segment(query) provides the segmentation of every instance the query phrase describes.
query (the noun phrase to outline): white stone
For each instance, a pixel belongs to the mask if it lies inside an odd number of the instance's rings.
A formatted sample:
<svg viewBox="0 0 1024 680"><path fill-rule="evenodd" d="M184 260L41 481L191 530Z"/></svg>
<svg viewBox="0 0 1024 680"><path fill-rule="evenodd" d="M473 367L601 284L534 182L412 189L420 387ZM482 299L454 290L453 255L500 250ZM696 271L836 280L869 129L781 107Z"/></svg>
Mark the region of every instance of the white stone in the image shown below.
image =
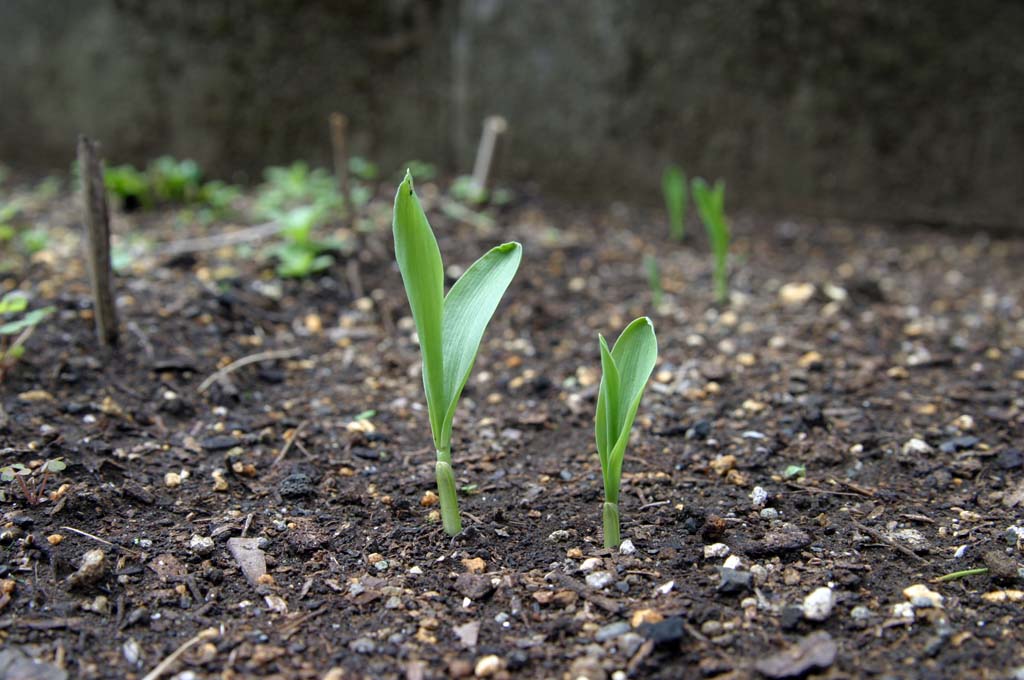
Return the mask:
<svg viewBox="0 0 1024 680"><path fill-rule="evenodd" d="M740 557L736 555L729 555L723 563L722 567L729 569L740 569L742 566L742 562Z"/></svg>
<svg viewBox="0 0 1024 680"><path fill-rule="evenodd" d="M893 618L913 621L915 618L914 606L909 602L902 602L902 603L893 604L892 613Z"/></svg>
<svg viewBox="0 0 1024 680"><path fill-rule="evenodd" d="M932 591L926 586L922 584L915 584L904 589L903 594L912 605L916 608L942 608L944 599L942 595L934 591Z"/></svg>
<svg viewBox="0 0 1024 680"><path fill-rule="evenodd" d="M600 567L602 563L602 559L595 557L590 557L583 561L580 568L585 573L589 573Z"/></svg>
<svg viewBox="0 0 1024 680"><path fill-rule="evenodd" d="M830 587L819 587L804 598L802 607L805 618L812 621L823 621L827 620L831 613L835 603L834 593Z"/></svg>
<svg viewBox="0 0 1024 680"><path fill-rule="evenodd" d="M494 675L501 671L504 664L501 658L492 654L480 658L475 665L474 671L475 677L489 677Z"/></svg>
<svg viewBox="0 0 1024 680"><path fill-rule="evenodd" d="M625 539L620 545L619 550L620 554L625 555L634 555L637 551L636 547L630 539Z"/></svg>
<svg viewBox="0 0 1024 680"><path fill-rule="evenodd" d="M598 571L588 575L586 578L587 585L595 589L603 589L614 582L614 577L609 571Z"/></svg>
<svg viewBox="0 0 1024 680"><path fill-rule="evenodd" d="M764 506L768 499L768 493L762 486L755 486L750 495L753 507L758 509L764 507Z"/></svg>
<svg viewBox="0 0 1024 680"><path fill-rule="evenodd" d="M722 543L715 543L713 544L705 545L703 549L705 559L713 559L724 558L730 554L731 550L728 546Z"/></svg>
<svg viewBox="0 0 1024 680"><path fill-rule="evenodd" d="M923 454L930 453L933 451L932 447L922 440L918 438L912 438L903 444L902 451L905 454Z"/></svg>
<svg viewBox="0 0 1024 680"><path fill-rule="evenodd" d="M816 289L813 283L791 282L783 285L779 290L779 298L782 303L788 306L801 306L806 303L814 296Z"/></svg>

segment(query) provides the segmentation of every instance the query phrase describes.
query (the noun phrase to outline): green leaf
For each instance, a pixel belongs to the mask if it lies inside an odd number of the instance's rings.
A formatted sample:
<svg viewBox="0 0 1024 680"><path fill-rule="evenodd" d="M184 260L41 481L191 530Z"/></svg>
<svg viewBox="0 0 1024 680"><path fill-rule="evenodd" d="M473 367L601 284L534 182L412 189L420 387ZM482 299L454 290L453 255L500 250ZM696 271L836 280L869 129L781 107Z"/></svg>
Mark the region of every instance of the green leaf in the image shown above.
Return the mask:
<svg viewBox="0 0 1024 680"><path fill-rule="evenodd" d="M0 314L9 314L16 313L26 310L28 303L28 298L20 292L15 291L5 294L0 301Z"/></svg>
<svg viewBox="0 0 1024 680"><path fill-rule="evenodd" d="M64 470L67 466L65 462L60 458L47 460L44 466L45 471L53 473L59 472Z"/></svg>
<svg viewBox="0 0 1024 680"><path fill-rule="evenodd" d="M441 436L442 441L448 441L457 403L475 361L484 332L505 291L511 282L521 262L522 250L520 244L510 242L495 247L475 262L453 286L445 298L442 311L442 323L444 392L447 403Z"/></svg>
<svg viewBox="0 0 1024 680"><path fill-rule="evenodd" d="M55 307L47 307L34 310L26 314L20 319L0 325L0 335L13 335L20 332L25 329L39 324L43 319L55 311Z"/></svg>
<svg viewBox="0 0 1024 680"><path fill-rule="evenodd" d="M656 336L650 318L640 317L629 324L619 337L611 351L607 352L607 343L600 337L603 371L599 394L596 428L607 502L617 503L622 464L631 429L646 385L655 365L658 353ZM603 428L605 435L599 434ZM606 449L602 455L601 448Z"/></svg>
<svg viewBox="0 0 1024 680"><path fill-rule="evenodd" d="M443 266L438 245L413 188L412 176L407 172L396 193L393 224L396 255L418 334L422 356L424 388L435 445L439 447L442 425L447 409L444 381L442 343L442 312L444 303L443 284Z"/></svg>
<svg viewBox="0 0 1024 680"><path fill-rule="evenodd" d="M685 220L687 192L687 182L686 177L682 170L676 165L671 165L665 169L662 178L662 188L666 204L666 208L669 218L671 235L677 240L683 240L685 231Z"/></svg>

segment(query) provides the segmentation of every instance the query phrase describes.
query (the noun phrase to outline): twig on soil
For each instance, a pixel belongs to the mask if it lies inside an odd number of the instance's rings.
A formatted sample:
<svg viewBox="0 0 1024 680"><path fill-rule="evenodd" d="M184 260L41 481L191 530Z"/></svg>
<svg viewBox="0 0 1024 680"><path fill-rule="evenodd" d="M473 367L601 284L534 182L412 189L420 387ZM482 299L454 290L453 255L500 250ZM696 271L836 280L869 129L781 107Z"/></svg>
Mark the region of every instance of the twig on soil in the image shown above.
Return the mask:
<svg viewBox="0 0 1024 680"><path fill-rule="evenodd" d="M184 643L157 665L154 669L144 676L142 680L156 680L161 676L190 648L202 641L214 638L219 635L218 631L214 628L207 628L202 631Z"/></svg>
<svg viewBox="0 0 1024 680"><path fill-rule="evenodd" d="M153 256L157 258L167 258L190 253L215 250L221 247L260 240L271 237L280 231L281 226L277 221L273 221L230 232L192 239L180 239L154 250Z"/></svg>
<svg viewBox="0 0 1024 680"><path fill-rule="evenodd" d="M284 350L270 350L250 355L239 359L220 369L208 377L201 383L197 389L197 393L203 393L214 383L224 378L240 368L251 364L260 362L291 358L300 354L302 350L299 348L291 348Z"/></svg>
<svg viewBox="0 0 1024 680"><path fill-rule="evenodd" d="M974 575L981 575L989 573L989 567L978 567L945 574L934 579L933 582L942 583L957 580Z"/></svg>
<svg viewBox="0 0 1024 680"><path fill-rule="evenodd" d="M272 468L276 466L281 462L300 435L303 428L304 428L308 421L302 421L292 432L291 436L288 438L278 454L273 461L270 467Z"/></svg>
<svg viewBox="0 0 1024 680"><path fill-rule="evenodd" d="M880 532L864 525L857 521L853 521L853 525L858 529L866 533L876 540L894 549L915 560L927 565L931 565L929 561L923 558L904 546L898 544Z"/></svg>
<svg viewBox="0 0 1024 680"><path fill-rule="evenodd" d="M643 505L638 508L640 510L645 510L651 508L669 504L672 502L669 500L664 500L662 501L657 501L648 503Z"/></svg>
<svg viewBox="0 0 1024 680"><path fill-rule="evenodd" d="M287 639L299 630L301 626L311 619L321 615L329 609L326 605L315 610L302 615L297 618L282 625L278 632L282 635L284 639Z"/></svg>
<svg viewBox="0 0 1024 680"><path fill-rule="evenodd" d="M118 544L108 541L93 534L68 526L63 526L62 529L78 534L91 539L118 550L137 556L141 555L141 553L124 547Z"/></svg>

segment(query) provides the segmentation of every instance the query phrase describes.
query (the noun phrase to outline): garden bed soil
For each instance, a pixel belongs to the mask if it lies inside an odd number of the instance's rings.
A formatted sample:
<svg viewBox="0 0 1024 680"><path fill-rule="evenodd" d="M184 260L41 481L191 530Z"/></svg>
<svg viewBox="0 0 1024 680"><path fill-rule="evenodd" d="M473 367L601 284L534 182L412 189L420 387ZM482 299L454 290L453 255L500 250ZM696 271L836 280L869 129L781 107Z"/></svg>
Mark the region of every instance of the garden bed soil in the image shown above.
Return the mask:
<svg viewBox="0 0 1024 680"><path fill-rule="evenodd" d="M455 419L454 460L466 530L450 539L433 517L434 466L413 329L391 247L387 196L369 211L377 229L352 234L360 246L323 276L281 283L247 246L141 261L117 280L122 339L112 352L96 347L84 272L74 255L75 203L64 197L37 210L55 237L16 283L59 312L31 338L29 352L2 384L4 463L64 457L69 466L47 485L55 496L30 506L11 483L4 486L0 548L0 664L31 664L36 678L141 678L191 640L163 674L180 678L434 678L474 676L528 678L1007 677L1024 665L1019 542L1008 528L1024 525L1022 240L923 229L739 219L735 225L731 305L713 305L707 245L694 223L684 245L671 242L659 216L619 206L601 214L527 203L498 215L499 230L485 234L429 211L447 263L461 270L492 244L515 238L524 244L523 265L490 326ZM598 332L612 339L629 320L646 313L654 320L661 351L626 457L621 506L625 552L602 548L600 472L591 431L599 369ZM175 239L172 216L118 215L114 231ZM275 350L289 355L236 369L201 392L202 381L235 359ZM642 263L644 253L658 257L665 295L655 310ZM990 572L936 584L941 575L987 565Z"/></svg>

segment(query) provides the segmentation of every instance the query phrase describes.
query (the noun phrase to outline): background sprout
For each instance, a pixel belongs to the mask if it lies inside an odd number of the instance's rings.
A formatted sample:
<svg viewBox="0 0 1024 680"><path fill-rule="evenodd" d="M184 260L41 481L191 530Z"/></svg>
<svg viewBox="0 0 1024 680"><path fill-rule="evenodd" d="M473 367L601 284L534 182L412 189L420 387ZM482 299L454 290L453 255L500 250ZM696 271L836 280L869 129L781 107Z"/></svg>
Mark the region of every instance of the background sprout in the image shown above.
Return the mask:
<svg viewBox="0 0 1024 680"><path fill-rule="evenodd" d="M724 214L724 201L725 183L721 180L716 181L713 188L709 188L706 182L701 178L695 178L692 187L698 211L708 233L713 253L713 275L716 301L720 304L726 304L729 298L728 281L728 254L731 236L728 223Z"/></svg>
<svg viewBox="0 0 1024 680"><path fill-rule="evenodd" d="M25 344L36 328L43 320L55 311L54 307L46 307L27 311L28 301L25 296L15 291L5 294L0 301L0 382L2 382L5 372L24 354Z"/></svg>
<svg viewBox="0 0 1024 680"><path fill-rule="evenodd" d="M445 296L443 265L437 242L413 188L412 175L407 173L396 194L393 225L396 255L418 334L422 358L424 388L437 460L435 469L444 530L453 537L462 530L454 475L451 463L451 429L457 403L474 363L484 331L520 264L522 248L515 242L504 243L490 250L470 266Z"/></svg>
<svg viewBox="0 0 1024 680"><path fill-rule="evenodd" d="M599 335L602 369L595 420L596 441L604 485L603 526L605 547L614 548L620 544L620 528L618 502L623 461L631 430L645 388L658 356L657 342L652 322L645 316L632 321L621 334L610 352L604 337Z"/></svg>
<svg viewBox="0 0 1024 680"><path fill-rule="evenodd" d="M661 275L659 265L656 257L652 255L648 254L644 256L644 266L647 277L652 303L656 309L661 307L663 296L663 288L661 282Z"/></svg>
<svg viewBox="0 0 1024 680"><path fill-rule="evenodd" d="M683 241L685 233L685 218L687 203L687 181L686 176L680 167L676 165L671 165L665 168L662 178L662 188L668 216L671 236L676 240Z"/></svg>

